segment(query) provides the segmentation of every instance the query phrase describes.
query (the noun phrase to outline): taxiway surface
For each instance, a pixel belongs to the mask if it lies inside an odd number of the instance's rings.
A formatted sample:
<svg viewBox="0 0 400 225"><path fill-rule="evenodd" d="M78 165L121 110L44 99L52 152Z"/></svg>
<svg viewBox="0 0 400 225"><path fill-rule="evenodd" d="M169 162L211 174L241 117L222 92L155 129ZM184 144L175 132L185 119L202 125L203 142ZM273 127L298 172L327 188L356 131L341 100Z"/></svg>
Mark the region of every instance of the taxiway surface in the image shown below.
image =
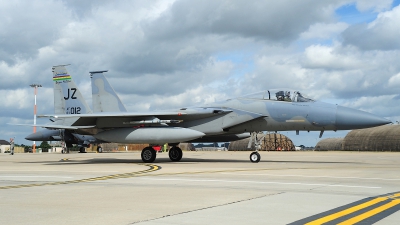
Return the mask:
<svg viewBox="0 0 400 225"><path fill-rule="evenodd" d="M139 224L148 225L171 224L308 224L350 224L355 223L400 224L400 153L378 152L261 152L261 162L252 164L249 160L249 152L185 152L181 162L170 162L167 152L158 154L155 162L151 164L142 164L140 158L140 152L126 153L78 154L80 153L62 154L0 154L0 224Z"/></svg>

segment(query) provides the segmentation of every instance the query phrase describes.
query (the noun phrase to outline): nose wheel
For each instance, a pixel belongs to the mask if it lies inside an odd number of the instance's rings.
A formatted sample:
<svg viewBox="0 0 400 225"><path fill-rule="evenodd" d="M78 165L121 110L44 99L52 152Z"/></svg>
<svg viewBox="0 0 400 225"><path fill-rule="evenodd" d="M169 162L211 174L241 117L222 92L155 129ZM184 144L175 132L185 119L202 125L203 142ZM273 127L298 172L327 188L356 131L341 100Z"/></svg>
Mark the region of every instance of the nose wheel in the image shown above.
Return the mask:
<svg viewBox="0 0 400 225"><path fill-rule="evenodd" d="M183 155L182 151L179 147L173 146L169 151L169 157L171 161L179 161L181 160Z"/></svg>
<svg viewBox="0 0 400 225"><path fill-rule="evenodd" d="M142 161L146 163L150 163L154 162L154 161L156 158L156 151L151 147L147 147L142 150L141 155Z"/></svg>
<svg viewBox="0 0 400 225"><path fill-rule="evenodd" d="M253 163L258 163L260 161L261 157L259 153L257 152L252 152L250 155L250 161Z"/></svg>

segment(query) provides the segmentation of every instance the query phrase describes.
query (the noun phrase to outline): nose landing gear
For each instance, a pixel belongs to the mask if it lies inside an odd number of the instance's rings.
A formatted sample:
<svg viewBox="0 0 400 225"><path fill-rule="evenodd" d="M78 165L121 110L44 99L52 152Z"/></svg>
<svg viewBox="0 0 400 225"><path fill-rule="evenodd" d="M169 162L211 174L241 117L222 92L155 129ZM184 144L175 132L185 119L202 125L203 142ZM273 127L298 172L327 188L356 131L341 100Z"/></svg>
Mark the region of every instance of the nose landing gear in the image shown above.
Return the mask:
<svg viewBox="0 0 400 225"><path fill-rule="evenodd" d="M257 152L252 152L250 155L250 161L253 163L258 163L260 161L261 157L259 153Z"/></svg>
<svg viewBox="0 0 400 225"><path fill-rule="evenodd" d="M258 152L261 148L261 144L265 137L264 135L260 138L257 137L258 134L263 132L252 132L251 135L248 146L250 149L254 139L254 142L255 152L252 152L250 155L250 161L253 163L257 163L260 161L261 157L259 153Z"/></svg>

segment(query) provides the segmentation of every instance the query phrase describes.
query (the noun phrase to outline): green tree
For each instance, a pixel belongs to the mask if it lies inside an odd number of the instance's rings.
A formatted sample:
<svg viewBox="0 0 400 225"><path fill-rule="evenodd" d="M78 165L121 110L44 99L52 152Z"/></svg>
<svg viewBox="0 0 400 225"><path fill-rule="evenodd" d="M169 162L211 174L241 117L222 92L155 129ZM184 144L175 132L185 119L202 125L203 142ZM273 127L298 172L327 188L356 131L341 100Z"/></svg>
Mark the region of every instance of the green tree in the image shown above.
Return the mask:
<svg viewBox="0 0 400 225"><path fill-rule="evenodd" d="M48 149L52 147L49 145L47 141L43 141L40 145L39 147L43 149Z"/></svg>

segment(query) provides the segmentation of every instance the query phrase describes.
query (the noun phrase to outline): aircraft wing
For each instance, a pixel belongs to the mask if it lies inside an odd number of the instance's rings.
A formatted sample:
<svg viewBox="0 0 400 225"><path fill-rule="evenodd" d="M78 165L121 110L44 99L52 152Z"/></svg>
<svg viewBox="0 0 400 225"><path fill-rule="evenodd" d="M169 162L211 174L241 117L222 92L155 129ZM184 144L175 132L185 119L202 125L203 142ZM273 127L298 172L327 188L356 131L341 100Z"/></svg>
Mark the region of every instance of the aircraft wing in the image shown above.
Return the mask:
<svg viewBox="0 0 400 225"><path fill-rule="evenodd" d="M104 112L100 113L82 114L66 114L52 115L54 114L46 115L39 115L38 118L48 117L59 118L103 118L118 117L122 118L125 117L129 118L136 117L147 117L152 116L156 117L173 116L202 116L200 115L207 116L212 116L218 114L225 114L234 111L229 109L215 108L200 108L190 109L185 108L175 111L163 111L141 112Z"/></svg>
<svg viewBox="0 0 400 225"><path fill-rule="evenodd" d="M36 117L41 118L47 117L62 118L97 118L118 117L133 117L154 116L177 116L186 115L186 113L182 112L160 112L156 113L154 112L146 112L140 113L132 112L128 112L116 113L118 112L113 113L109 112L105 112L106 113L81 114L59 114L39 115Z"/></svg>
<svg viewBox="0 0 400 225"><path fill-rule="evenodd" d="M156 124L179 123L185 121L195 120L208 117L219 116L232 112L232 109L222 108L209 108L205 107L203 108L183 108L178 110L170 111L135 112L106 112L87 114L71 114L49 115L41 115L37 117L51 117L57 119L73 119L76 121L68 125L77 129L91 127L118 127L139 124ZM71 128L63 128L66 129L73 129Z"/></svg>

